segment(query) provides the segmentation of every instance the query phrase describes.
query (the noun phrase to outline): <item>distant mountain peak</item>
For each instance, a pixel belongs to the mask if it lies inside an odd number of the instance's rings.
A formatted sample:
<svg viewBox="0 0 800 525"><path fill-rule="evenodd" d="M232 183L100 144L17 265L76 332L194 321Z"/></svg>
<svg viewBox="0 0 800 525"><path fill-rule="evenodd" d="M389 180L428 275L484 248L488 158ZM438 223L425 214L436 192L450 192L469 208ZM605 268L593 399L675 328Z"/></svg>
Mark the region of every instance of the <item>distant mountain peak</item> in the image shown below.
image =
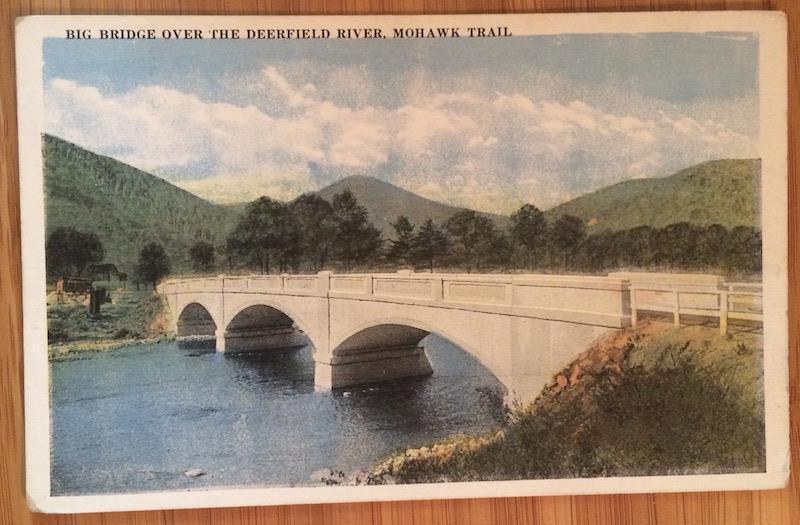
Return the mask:
<svg viewBox="0 0 800 525"><path fill-rule="evenodd" d="M319 190L315 193L328 201L332 200L333 196L346 190L351 191L356 198L368 211L372 222L378 228L388 237L393 237L394 230L391 224L401 215L408 217L411 223L418 226L430 219L439 224L443 224L454 214L463 209L426 198L399 187L389 182L370 176L362 175L351 175ZM508 223L508 218L501 215L483 214L493 219L499 228L505 228Z"/></svg>

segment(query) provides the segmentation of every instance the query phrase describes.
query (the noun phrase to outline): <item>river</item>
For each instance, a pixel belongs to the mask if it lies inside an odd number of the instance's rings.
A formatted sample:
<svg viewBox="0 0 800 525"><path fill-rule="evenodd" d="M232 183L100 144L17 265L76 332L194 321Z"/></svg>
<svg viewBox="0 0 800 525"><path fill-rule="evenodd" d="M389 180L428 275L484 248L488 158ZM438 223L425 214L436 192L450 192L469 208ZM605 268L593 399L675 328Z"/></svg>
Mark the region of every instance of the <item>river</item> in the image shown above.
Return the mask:
<svg viewBox="0 0 800 525"><path fill-rule="evenodd" d="M501 385L489 372L467 354L444 339L431 335L423 342L434 369L433 376L316 393L313 378L313 362L309 348L287 353L218 354L210 350L181 348L175 342L132 346L51 363L52 451L51 478L53 495L119 493L208 487L313 485L322 468L351 472L368 468L394 451L439 440L458 433L481 433L503 422ZM199 469L205 474L192 478L184 474L191 469Z"/></svg>

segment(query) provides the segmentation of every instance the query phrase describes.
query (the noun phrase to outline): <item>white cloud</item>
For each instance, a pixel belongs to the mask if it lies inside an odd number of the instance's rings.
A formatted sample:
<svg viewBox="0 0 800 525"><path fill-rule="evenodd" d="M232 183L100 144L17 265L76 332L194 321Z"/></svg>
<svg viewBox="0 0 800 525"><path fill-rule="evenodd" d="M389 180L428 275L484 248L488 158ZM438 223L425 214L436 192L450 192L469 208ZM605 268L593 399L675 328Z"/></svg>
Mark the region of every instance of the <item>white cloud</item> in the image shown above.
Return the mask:
<svg viewBox="0 0 800 525"><path fill-rule="evenodd" d="M691 164L715 158L757 156L755 139L722 124L723 105L690 115L639 104L623 113L586 100L557 100L552 94L484 92L475 89L431 92L417 73L402 104L391 105L372 94L378 90L361 71L364 88L353 96L323 96L320 87L297 79L270 65L249 78L246 101L237 104L202 100L194 94L158 86L140 86L123 93L108 93L69 80L55 79L46 86L47 131L141 168L181 182L180 186L214 200L231 201L261 194L287 199L347 174L375 175L433 199L505 214L526 201L547 208L569 198L630 177L664 175ZM255 105L257 100L271 103Z"/></svg>
<svg viewBox="0 0 800 525"><path fill-rule="evenodd" d="M259 172L240 175L222 175L209 178L191 180L187 179L177 181L176 185L203 198L220 203L239 203L253 200L265 194L280 200L289 200L306 191L317 188L314 181L302 166L277 166L269 169L262 168Z"/></svg>
<svg viewBox="0 0 800 525"><path fill-rule="evenodd" d="M294 107L305 107L314 103L314 96L316 92L316 88L313 84L307 83L303 86L297 89L292 86L275 68L270 66L264 69L263 73L266 81L279 93L285 98L289 106Z"/></svg>

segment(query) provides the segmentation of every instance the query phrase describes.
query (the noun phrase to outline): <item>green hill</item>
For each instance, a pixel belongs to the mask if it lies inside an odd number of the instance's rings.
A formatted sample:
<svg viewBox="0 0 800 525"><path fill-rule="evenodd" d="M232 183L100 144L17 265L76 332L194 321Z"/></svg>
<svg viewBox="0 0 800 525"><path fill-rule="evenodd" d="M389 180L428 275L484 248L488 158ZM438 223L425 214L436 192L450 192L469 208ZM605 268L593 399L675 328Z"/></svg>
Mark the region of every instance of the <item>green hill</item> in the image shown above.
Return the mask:
<svg viewBox="0 0 800 525"><path fill-rule="evenodd" d="M43 148L47 233L59 227L73 227L81 231L96 233L103 244L106 262L114 263L122 271L131 275L141 249L146 244L154 241L163 245L167 251L175 273L189 269L188 249L194 243L201 240L216 244L220 243L235 222L237 215L235 209L219 207L177 187L160 178L108 157L102 156L50 135L43 135Z"/></svg>
<svg viewBox="0 0 800 525"><path fill-rule="evenodd" d="M44 135L43 140L47 228L48 233L59 227L73 227L81 231L97 233L105 248L105 262L115 263L121 271L132 274L140 250L145 244L155 241L166 247L175 273L190 270L188 251L192 244L201 240L217 245L222 243L244 209L244 205L215 205L150 174L108 157L93 153L56 137ZM759 227L760 160L716 160L690 167L667 177L631 180L601 189L560 205L546 212L549 220L564 214L579 216L588 225L590 233L631 228L642 225L661 227L683 221L704 226L717 223L730 228L738 225ZM349 189L367 210L373 223L388 237L393 237L392 223L401 213L418 225L429 218L441 224L460 209L427 199L372 177L352 176L341 180L316 192L329 201L336 194ZM501 230L508 227L509 217L487 214Z"/></svg>
<svg viewBox="0 0 800 525"><path fill-rule="evenodd" d="M441 225L445 223L450 217L462 209L425 198L381 180L366 176L349 176L334 183L316 192L321 197L331 202L335 194L350 190L361 204L368 210L370 218L374 225L383 232L385 237L394 237L394 230L391 224L401 215L407 216L413 224L420 225L429 218ZM504 229L508 226L509 218L504 216L485 213L482 214L492 219L498 228Z"/></svg>
<svg viewBox="0 0 800 525"><path fill-rule="evenodd" d="M616 231L643 225L661 227L683 221L702 226L717 224L730 228L737 226L759 226L760 161L756 159L726 159L706 162L687 168L667 177L629 180L592 192L560 205L546 212L549 219L567 214L577 216L584 220L590 233L609 230Z"/></svg>

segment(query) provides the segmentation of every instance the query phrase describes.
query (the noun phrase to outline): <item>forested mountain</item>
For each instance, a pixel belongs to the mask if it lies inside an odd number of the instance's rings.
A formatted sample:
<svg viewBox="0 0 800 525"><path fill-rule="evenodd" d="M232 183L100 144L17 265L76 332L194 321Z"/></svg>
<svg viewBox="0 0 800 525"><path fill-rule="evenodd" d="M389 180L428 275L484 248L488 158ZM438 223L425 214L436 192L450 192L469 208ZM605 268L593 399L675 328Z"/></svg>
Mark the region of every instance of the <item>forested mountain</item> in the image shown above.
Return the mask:
<svg viewBox="0 0 800 525"><path fill-rule="evenodd" d="M526 233L533 225L510 227L512 218L468 211L430 200L373 177L349 176L315 193L330 202L347 190L355 197L352 207L356 216L360 208L388 242L379 243L367 260L407 264L413 258L405 247L431 218L450 242L443 240L438 260L447 267L504 268L539 265L600 271L606 268L629 266L712 267L717 263L754 272L760 263L749 255L760 251L759 196L760 164L758 160L717 160L693 166L668 177L630 180L584 195L545 212L548 225L541 219L537 240L531 246ZM246 253L233 258L219 249L229 241L235 243L254 228L240 224L237 235L230 237L247 204L215 205L161 179L114 159L91 152L56 137L45 135L43 143L47 228L48 233L65 226L97 237L104 249L104 260L132 276L141 249L150 242L164 246L174 274L192 271L190 247L203 240L211 252L209 271L246 270ZM280 253L281 266L305 271L319 265L295 249L311 244L332 243L327 263L351 267L337 258L337 247L346 244L346 234L336 229L343 218L331 216L323 240L309 241L322 225L314 221L296 230L296 239L274 239L257 244L260 249ZM741 254L724 254L724 260L699 263L693 254L711 242L742 245ZM398 239L392 224L402 215L408 217L406 239ZM676 235L682 244L691 245L686 254L676 249L663 254L655 248L674 245ZM295 205L272 201L276 210L296 210ZM466 235L476 228L482 232L477 239ZM298 225L310 219L291 215ZM458 213L458 224L448 224L448 220ZM459 248L470 256L461 258ZM619 257L624 251L632 260Z"/></svg>
<svg viewBox="0 0 800 525"><path fill-rule="evenodd" d="M546 212L549 219L564 215L573 215L582 219L587 226L588 233L623 230L640 226L663 227L674 223L685 222L699 226L718 224L727 228L742 226L759 227L760 161L756 159L724 159L706 162L687 168L667 177L629 180L592 192L557 206Z"/></svg>
<svg viewBox="0 0 800 525"><path fill-rule="evenodd" d="M214 244L222 242L232 227L238 215L234 209L217 206L173 185L162 179L109 157L99 155L56 137L43 135L43 148L46 212L46 227L48 233L60 227L72 227L80 231L96 233L103 245L106 262L114 263L122 271L131 274L140 250L148 243L157 242L165 247L175 271L181 271L189 268L188 248L200 239Z"/></svg>

